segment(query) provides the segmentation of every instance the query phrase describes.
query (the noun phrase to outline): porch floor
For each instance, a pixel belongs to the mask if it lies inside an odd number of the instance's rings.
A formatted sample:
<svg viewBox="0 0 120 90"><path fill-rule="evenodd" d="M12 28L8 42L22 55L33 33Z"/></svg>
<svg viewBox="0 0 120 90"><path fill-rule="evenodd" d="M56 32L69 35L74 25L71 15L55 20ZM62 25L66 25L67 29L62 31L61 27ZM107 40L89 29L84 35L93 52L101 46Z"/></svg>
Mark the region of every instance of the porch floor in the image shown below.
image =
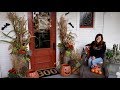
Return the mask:
<svg viewBox="0 0 120 90"><path fill-rule="evenodd" d="M58 75L54 75L45 77L42 78L80 78L80 76L78 75L73 74L69 76L65 77L60 75L61 74L56 74Z"/></svg>

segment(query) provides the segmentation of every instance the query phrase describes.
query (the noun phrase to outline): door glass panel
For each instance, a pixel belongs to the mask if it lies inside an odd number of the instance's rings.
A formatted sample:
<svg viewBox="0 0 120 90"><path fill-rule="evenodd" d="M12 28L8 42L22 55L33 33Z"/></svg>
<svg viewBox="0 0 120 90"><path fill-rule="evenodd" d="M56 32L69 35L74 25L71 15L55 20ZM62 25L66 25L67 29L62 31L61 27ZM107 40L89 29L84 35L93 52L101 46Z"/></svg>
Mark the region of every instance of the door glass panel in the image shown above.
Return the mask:
<svg viewBox="0 0 120 90"><path fill-rule="evenodd" d="M51 22L50 18L50 14L52 13L48 12L33 12L34 27L35 42L35 46L36 50L38 48L50 48L50 29L51 24L50 20Z"/></svg>

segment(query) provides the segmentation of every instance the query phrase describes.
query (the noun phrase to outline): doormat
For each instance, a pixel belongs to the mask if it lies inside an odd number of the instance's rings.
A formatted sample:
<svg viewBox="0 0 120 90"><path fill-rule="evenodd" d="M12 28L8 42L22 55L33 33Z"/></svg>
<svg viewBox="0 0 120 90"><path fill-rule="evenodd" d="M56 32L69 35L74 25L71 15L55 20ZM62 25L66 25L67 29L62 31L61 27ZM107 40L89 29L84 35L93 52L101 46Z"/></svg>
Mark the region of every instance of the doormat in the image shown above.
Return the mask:
<svg viewBox="0 0 120 90"><path fill-rule="evenodd" d="M41 69L37 71L39 75L39 77L44 77L48 76L55 75L59 73L57 69L55 68L49 68L47 69Z"/></svg>

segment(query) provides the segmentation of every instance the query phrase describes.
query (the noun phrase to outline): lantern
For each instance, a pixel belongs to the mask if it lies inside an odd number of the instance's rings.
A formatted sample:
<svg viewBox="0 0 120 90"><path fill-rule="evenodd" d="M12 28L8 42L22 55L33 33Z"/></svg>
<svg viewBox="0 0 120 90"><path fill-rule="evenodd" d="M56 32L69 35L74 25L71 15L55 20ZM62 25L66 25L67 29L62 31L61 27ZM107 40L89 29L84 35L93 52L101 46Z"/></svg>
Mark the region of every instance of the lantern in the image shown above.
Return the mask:
<svg viewBox="0 0 120 90"><path fill-rule="evenodd" d="M67 76L71 75L71 66L67 64L62 64L61 69L61 75L63 76Z"/></svg>

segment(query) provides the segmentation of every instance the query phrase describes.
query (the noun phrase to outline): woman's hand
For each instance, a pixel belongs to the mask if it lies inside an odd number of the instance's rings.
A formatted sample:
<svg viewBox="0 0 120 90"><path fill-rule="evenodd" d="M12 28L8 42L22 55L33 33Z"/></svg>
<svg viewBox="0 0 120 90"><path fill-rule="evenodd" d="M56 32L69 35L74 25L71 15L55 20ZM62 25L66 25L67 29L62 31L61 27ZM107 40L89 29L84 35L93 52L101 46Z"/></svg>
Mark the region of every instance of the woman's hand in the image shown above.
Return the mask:
<svg viewBox="0 0 120 90"><path fill-rule="evenodd" d="M95 56L90 57L92 58L93 61L95 58Z"/></svg>

